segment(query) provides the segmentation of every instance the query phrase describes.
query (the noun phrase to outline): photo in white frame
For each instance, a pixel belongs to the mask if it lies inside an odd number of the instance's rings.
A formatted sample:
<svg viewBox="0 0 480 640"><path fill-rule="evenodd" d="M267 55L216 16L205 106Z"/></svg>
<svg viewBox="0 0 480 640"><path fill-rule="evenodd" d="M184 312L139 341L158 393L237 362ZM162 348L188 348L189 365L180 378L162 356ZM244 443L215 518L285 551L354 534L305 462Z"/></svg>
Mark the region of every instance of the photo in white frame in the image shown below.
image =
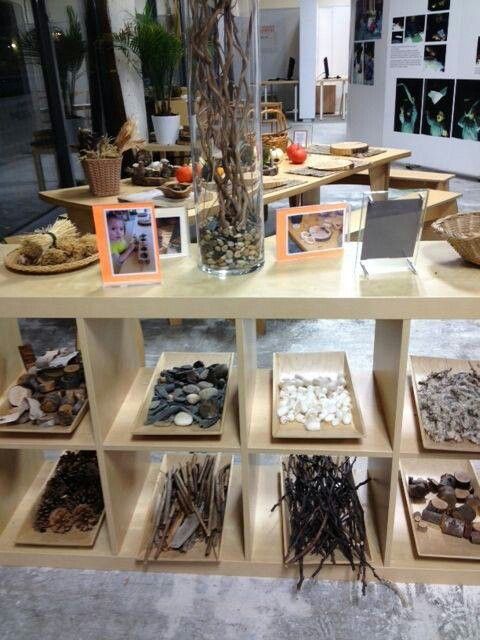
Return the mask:
<svg viewBox="0 0 480 640"><path fill-rule="evenodd" d="M162 208L156 207L155 212L156 226L160 258L165 259L185 257L189 255L190 251L189 229L187 212L184 207L176 207Z"/></svg>

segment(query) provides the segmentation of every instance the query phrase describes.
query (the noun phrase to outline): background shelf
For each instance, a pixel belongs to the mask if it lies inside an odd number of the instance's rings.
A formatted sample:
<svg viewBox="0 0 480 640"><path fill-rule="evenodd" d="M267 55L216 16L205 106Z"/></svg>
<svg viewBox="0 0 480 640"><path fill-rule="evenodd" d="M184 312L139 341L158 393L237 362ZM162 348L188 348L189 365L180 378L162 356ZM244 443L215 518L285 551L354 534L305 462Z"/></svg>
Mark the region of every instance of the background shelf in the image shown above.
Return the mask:
<svg viewBox="0 0 480 640"><path fill-rule="evenodd" d="M63 450L67 449L84 450L94 450L95 448L90 411L83 418L75 431L71 434L46 435L41 433L37 434L22 434L0 433L0 449L27 449L50 450Z"/></svg>
<svg viewBox="0 0 480 640"><path fill-rule="evenodd" d="M256 373L256 383L250 431L248 441L248 448L250 452L263 453L296 453L356 455L366 457L392 457L392 448L388 434L375 391L373 376L371 373L352 373L365 425L365 437L361 439L324 439L314 440L292 439L273 439L271 429L272 393L272 370L260 369Z"/></svg>

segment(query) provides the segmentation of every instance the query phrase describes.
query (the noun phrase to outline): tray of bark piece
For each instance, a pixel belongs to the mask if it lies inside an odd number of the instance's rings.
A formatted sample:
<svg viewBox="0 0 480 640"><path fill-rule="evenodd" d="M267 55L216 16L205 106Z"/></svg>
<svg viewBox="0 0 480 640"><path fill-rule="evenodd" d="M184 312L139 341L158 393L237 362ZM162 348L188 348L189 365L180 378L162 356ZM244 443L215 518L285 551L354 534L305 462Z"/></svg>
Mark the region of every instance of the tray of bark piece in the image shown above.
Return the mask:
<svg viewBox="0 0 480 640"><path fill-rule="evenodd" d="M358 478L354 460L346 458L334 458L327 456L302 456L292 455L282 458L282 468L279 478L280 497L285 496L281 501L282 517L283 558L286 565L295 564L302 558L304 566L314 566L334 564L350 564L342 549L349 549L356 563L371 562L369 539L374 534L375 528L368 503L368 492L366 484L357 490Z"/></svg>
<svg viewBox="0 0 480 640"><path fill-rule="evenodd" d="M429 557L472 560L480 560L480 487L477 474L471 462L467 460L445 458L441 460L425 459L413 460L402 460L400 464L401 481L410 525L417 553L421 557Z"/></svg>
<svg viewBox="0 0 480 640"><path fill-rule="evenodd" d="M222 434L226 422L235 420L234 403L234 391L232 380L233 353L199 353L165 352L161 356L151 378L133 430L133 436L217 436Z"/></svg>
<svg viewBox="0 0 480 640"><path fill-rule="evenodd" d="M51 350L36 358L30 346L20 347L25 366L25 370L0 398L0 433L35 434L70 434L74 432L87 412L88 402L82 361L80 352L74 349L64 348Z"/></svg>
<svg viewBox="0 0 480 640"><path fill-rule="evenodd" d="M273 371L272 438L317 439L358 439L364 437L365 429L355 388L345 352L323 352L319 353L274 353L273 358Z"/></svg>
<svg viewBox="0 0 480 640"><path fill-rule="evenodd" d="M412 386L418 426L424 448L434 450L476 452L480 452L480 362L456 359L410 356L410 362Z"/></svg>
<svg viewBox="0 0 480 640"><path fill-rule="evenodd" d="M51 471L37 498L32 505L15 539L15 544L23 545L77 547L93 547L104 518L104 506L96 453L91 451L82 451L78 452L65 452Z"/></svg>
<svg viewBox="0 0 480 640"><path fill-rule="evenodd" d="M148 510L136 560L143 562L145 566L153 562L172 561L195 562L219 562L221 558L221 548L225 514L228 510L233 462L233 456L226 454L207 455L203 454L184 455L180 454L168 454L163 457L160 471Z"/></svg>

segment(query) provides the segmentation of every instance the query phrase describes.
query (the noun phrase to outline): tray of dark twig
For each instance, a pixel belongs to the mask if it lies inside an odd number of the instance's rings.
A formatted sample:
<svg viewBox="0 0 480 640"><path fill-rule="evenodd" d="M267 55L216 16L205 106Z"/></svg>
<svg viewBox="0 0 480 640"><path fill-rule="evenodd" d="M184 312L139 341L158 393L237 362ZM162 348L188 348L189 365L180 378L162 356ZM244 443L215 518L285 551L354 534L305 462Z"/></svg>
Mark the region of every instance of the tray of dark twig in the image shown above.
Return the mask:
<svg viewBox="0 0 480 640"><path fill-rule="evenodd" d="M299 569L298 589L305 579L304 566L316 567L309 577L315 578L325 564L350 564L365 592L368 570L382 583L390 584L378 576L371 562L369 539L375 533L368 506L367 492L360 498L359 489L369 481L357 482L354 478L353 469L355 460L348 458L336 460L328 456L291 455L283 459L280 480L280 500L274 508L280 505L282 509L282 523L285 565L297 564Z"/></svg>
<svg viewBox="0 0 480 640"><path fill-rule="evenodd" d="M153 562L175 561L192 562L219 562L221 558L221 549L225 514L228 510L233 463L233 456L226 454L209 455L205 454L184 455L180 454L169 454L164 456L159 474L147 515L136 560L147 565Z"/></svg>

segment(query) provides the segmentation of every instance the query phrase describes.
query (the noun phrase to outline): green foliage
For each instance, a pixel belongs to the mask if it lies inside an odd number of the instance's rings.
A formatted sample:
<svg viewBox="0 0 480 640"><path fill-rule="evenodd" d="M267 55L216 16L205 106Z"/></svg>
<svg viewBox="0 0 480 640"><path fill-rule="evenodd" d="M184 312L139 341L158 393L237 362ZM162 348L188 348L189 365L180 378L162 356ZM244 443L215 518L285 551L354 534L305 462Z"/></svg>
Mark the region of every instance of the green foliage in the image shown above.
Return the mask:
<svg viewBox="0 0 480 640"><path fill-rule="evenodd" d="M58 71L66 117L74 117L74 101L76 85L87 50L87 46L82 33L80 21L72 6L67 6L66 10L67 16L67 26L66 31L54 25L51 33L55 51ZM38 40L35 28L20 35L19 44L26 61L36 64L41 64Z"/></svg>
<svg viewBox="0 0 480 640"><path fill-rule="evenodd" d="M170 32L161 24L157 21L150 8L146 7L143 12L136 12L132 21L128 22L121 31L112 35L115 46L122 50L139 74L145 76L150 81L155 99L157 115L171 115L171 102L174 76L182 57L183 51L181 39L175 34Z"/></svg>

